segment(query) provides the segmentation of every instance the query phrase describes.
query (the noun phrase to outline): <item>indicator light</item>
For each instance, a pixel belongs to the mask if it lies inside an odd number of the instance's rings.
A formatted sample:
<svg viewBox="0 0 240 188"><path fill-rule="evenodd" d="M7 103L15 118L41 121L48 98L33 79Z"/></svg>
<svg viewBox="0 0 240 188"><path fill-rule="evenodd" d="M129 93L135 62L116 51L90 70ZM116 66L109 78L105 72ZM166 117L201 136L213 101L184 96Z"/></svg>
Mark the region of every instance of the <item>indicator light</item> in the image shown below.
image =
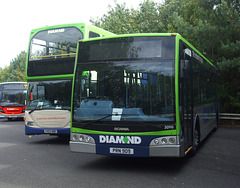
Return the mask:
<svg viewBox="0 0 240 188"><path fill-rule="evenodd" d="M173 138L169 138L169 143L174 144L175 143L175 139Z"/></svg>

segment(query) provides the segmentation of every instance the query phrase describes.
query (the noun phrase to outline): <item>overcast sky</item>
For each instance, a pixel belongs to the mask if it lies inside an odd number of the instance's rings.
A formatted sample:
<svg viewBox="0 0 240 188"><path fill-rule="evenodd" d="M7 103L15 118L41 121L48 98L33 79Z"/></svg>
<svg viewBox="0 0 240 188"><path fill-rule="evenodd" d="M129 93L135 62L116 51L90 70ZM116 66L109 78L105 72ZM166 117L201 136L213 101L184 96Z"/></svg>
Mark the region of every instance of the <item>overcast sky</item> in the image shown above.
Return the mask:
<svg viewBox="0 0 240 188"><path fill-rule="evenodd" d="M68 0L64 1L58 0L4 0L0 2L1 11L0 12L1 23L0 30L0 67L3 68L9 65L11 60L13 60L22 51L27 51L30 32L33 29L46 26L62 24L69 23L78 23L85 22L89 23L89 18L94 18L101 17L108 12L108 5L115 6L114 0ZM118 3L126 3L127 7L136 9L143 0L117 0ZM155 2L159 2L162 0L155 0Z"/></svg>

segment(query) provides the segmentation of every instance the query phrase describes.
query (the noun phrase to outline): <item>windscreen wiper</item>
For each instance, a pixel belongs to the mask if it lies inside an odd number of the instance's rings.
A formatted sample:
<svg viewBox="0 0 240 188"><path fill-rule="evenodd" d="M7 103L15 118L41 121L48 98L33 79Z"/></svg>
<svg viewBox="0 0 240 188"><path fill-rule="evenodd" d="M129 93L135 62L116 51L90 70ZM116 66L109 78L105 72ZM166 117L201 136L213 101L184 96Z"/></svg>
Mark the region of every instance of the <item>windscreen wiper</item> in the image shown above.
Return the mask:
<svg viewBox="0 0 240 188"><path fill-rule="evenodd" d="M47 108L46 107L45 109L41 107L47 106L50 106L48 105L41 105L43 106L39 107L33 108L35 109L30 110L29 114L30 114L36 110L66 110L71 111L71 108L62 107L58 108L53 107Z"/></svg>
<svg viewBox="0 0 240 188"><path fill-rule="evenodd" d="M31 110L30 110L29 114L30 114L36 110L41 110L39 109L41 108L37 107L35 108Z"/></svg>
<svg viewBox="0 0 240 188"><path fill-rule="evenodd" d="M114 114L110 114L106 115L106 116L96 120L93 122L95 123L99 121L101 121L113 115Z"/></svg>
<svg viewBox="0 0 240 188"><path fill-rule="evenodd" d="M40 105L42 106L37 106L37 107L31 110L30 110L29 114L30 114L36 110L45 110L41 107L48 106L50 105Z"/></svg>

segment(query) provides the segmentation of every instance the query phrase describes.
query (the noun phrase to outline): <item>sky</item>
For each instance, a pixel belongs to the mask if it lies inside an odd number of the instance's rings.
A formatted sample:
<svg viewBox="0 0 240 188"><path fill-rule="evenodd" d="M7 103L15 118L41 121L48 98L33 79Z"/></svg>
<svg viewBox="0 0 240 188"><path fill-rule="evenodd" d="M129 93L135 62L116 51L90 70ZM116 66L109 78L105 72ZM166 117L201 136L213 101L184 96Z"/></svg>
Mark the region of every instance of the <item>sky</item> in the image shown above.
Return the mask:
<svg viewBox="0 0 240 188"><path fill-rule="evenodd" d="M115 0L69 0L65 1L57 0L5 0L0 2L1 11L0 12L1 23L0 30L0 58L0 67L3 68L9 65L11 61L19 55L21 51L27 51L30 33L31 30L37 28L54 25L70 23L79 23L84 22L89 23L90 18L96 19L97 17L101 18L109 9L109 5L113 7L115 6ZM132 8L137 9L144 0L116 0L119 4L126 3L127 8ZM155 2L159 2L162 0L155 0Z"/></svg>

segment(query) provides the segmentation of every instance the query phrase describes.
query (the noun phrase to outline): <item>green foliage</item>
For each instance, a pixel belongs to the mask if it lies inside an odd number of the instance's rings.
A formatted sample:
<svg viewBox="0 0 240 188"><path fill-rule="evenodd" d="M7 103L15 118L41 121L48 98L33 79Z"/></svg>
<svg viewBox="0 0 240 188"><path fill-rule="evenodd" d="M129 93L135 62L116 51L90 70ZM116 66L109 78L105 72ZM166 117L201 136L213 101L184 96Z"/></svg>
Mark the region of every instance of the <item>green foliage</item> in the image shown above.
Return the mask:
<svg viewBox="0 0 240 188"><path fill-rule="evenodd" d="M225 59L225 58L220 62L217 64L219 68L221 77L220 78L220 87L222 102L223 109L228 112L235 112L240 113L240 86L239 82L240 78L240 57L232 59Z"/></svg>
<svg viewBox="0 0 240 188"><path fill-rule="evenodd" d="M139 33L144 33L161 32L161 30L163 30L164 25L163 25L159 16L159 5L152 1L148 0L146 1L145 1L139 5L139 9L133 10L135 9L131 9L131 10L127 8L125 3L123 4L119 4L115 1L115 6L114 8L110 6L109 5L109 10L107 14L104 14L102 18L97 18L96 20L92 19L90 21L92 24L104 29L108 30L116 34Z"/></svg>
<svg viewBox="0 0 240 188"><path fill-rule="evenodd" d="M25 75L25 71L26 57L27 55L25 51L22 51L18 56L11 61L9 66L2 69L0 69L0 82L4 82L19 81L26 81Z"/></svg>
<svg viewBox="0 0 240 188"><path fill-rule="evenodd" d="M107 14L104 14L102 18L95 21L94 20L90 20L90 22L94 23L94 25L99 26L97 27L103 28L117 34L126 33L130 33L135 32L134 27L132 27L132 23L133 25L136 23L132 22L135 18L136 15L135 14L136 12L127 8L126 9L126 4L122 4L122 5L116 3L116 5L113 9L110 5L109 7L109 10Z"/></svg>

